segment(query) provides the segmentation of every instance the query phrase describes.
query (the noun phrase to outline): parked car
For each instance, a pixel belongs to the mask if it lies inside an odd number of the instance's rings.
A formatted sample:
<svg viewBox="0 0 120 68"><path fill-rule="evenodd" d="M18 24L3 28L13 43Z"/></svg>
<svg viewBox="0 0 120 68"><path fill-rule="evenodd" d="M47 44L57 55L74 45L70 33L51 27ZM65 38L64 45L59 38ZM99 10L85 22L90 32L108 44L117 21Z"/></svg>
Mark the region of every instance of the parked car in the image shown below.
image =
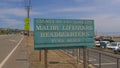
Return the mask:
<svg viewBox="0 0 120 68"><path fill-rule="evenodd" d="M109 41L100 41L100 46L101 48L105 48L110 45L111 45Z"/></svg>
<svg viewBox="0 0 120 68"><path fill-rule="evenodd" d="M95 41L95 46L100 47L100 41Z"/></svg>
<svg viewBox="0 0 120 68"><path fill-rule="evenodd" d="M102 41L104 41L115 42L114 40L110 39L102 39Z"/></svg>
<svg viewBox="0 0 120 68"><path fill-rule="evenodd" d="M118 47L117 47L113 50L115 54L116 54L120 53L120 46Z"/></svg>
<svg viewBox="0 0 120 68"><path fill-rule="evenodd" d="M109 45L110 45L111 42L116 42L114 40L110 39L98 39L100 40L96 40L95 43L96 46L99 47L105 48ZM105 42L106 45L104 45ZM101 41L101 46L100 44Z"/></svg>
<svg viewBox="0 0 120 68"><path fill-rule="evenodd" d="M109 49L115 49L120 47L120 42L111 42L111 44L106 47Z"/></svg>

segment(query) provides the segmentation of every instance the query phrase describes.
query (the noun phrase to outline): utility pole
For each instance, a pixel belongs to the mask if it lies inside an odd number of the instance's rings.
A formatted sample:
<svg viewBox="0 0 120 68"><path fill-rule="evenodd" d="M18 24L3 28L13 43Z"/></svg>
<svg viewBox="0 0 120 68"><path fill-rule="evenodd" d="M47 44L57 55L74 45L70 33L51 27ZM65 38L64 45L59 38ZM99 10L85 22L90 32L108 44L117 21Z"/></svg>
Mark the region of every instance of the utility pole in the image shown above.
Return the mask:
<svg viewBox="0 0 120 68"><path fill-rule="evenodd" d="M27 10L27 18L25 18L25 24L24 28L26 31L28 36L29 36L30 24L30 13L31 1L29 0L25 0L25 6Z"/></svg>
<svg viewBox="0 0 120 68"><path fill-rule="evenodd" d="M29 46L28 42L29 44L29 37L30 25L30 9L31 5L30 0L24 0L25 4L25 8L27 11L27 16L24 20L24 32L26 32L27 36L26 38L25 36L26 40L26 46ZM28 59L28 63L30 58L29 56L29 53L27 51L28 57L27 56ZM29 66L28 65L28 67L29 67Z"/></svg>

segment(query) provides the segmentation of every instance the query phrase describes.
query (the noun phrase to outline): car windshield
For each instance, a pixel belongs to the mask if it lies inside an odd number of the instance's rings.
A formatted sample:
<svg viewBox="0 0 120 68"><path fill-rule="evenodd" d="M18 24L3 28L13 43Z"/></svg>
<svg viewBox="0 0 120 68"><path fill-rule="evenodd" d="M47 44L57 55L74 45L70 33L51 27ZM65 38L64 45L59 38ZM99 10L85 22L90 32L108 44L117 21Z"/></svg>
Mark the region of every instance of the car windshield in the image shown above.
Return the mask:
<svg viewBox="0 0 120 68"><path fill-rule="evenodd" d="M111 46L117 46L117 43L111 43Z"/></svg>

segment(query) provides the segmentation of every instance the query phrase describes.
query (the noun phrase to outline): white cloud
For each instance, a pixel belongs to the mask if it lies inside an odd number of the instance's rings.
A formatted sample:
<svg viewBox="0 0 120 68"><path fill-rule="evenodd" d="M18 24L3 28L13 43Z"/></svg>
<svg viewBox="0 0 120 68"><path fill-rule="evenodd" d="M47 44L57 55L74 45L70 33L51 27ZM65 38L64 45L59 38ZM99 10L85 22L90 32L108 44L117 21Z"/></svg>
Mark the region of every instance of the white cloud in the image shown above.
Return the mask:
<svg viewBox="0 0 120 68"><path fill-rule="evenodd" d="M3 0L6 2L22 2L24 0Z"/></svg>
<svg viewBox="0 0 120 68"><path fill-rule="evenodd" d="M22 3L25 1L23 0L1 0L0 4L1 10L3 8L16 7L21 5L25 3Z"/></svg>
<svg viewBox="0 0 120 68"><path fill-rule="evenodd" d="M26 9L18 8L10 8L8 9L0 9L1 12L0 13L1 16L0 17L4 17L8 15L12 15L22 17L26 17L27 15L27 10ZM40 12L30 11L30 14L33 15L42 14Z"/></svg>
<svg viewBox="0 0 120 68"><path fill-rule="evenodd" d="M100 31L98 32L104 32L102 31L107 32L117 32L119 28L120 22L120 16L118 16L110 14L100 14L102 15L97 15L93 17L95 21L95 26L96 30Z"/></svg>
<svg viewBox="0 0 120 68"><path fill-rule="evenodd" d="M22 2L24 0L11 0L9 1L18 2Z"/></svg>
<svg viewBox="0 0 120 68"><path fill-rule="evenodd" d="M40 15L44 13L40 12L31 10L30 14L32 15L30 16Z"/></svg>
<svg viewBox="0 0 120 68"><path fill-rule="evenodd" d="M94 7L73 7L71 8L66 8L56 9L51 12L88 12L95 11L97 9Z"/></svg>
<svg viewBox="0 0 120 68"><path fill-rule="evenodd" d="M5 8L7 9L0 9L1 13L0 11L0 15L10 15L21 16L25 16L26 15L26 11L24 9L18 8L7 8L9 9Z"/></svg>
<svg viewBox="0 0 120 68"><path fill-rule="evenodd" d="M72 1L80 2L84 2L86 0L74 0Z"/></svg>
<svg viewBox="0 0 120 68"><path fill-rule="evenodd" d="M5 25L9 24L7 25L14 25L23 23L23 21L20 21L16 19L2 19L3 22L7 24Z"/></svg>
<svg viewBox="0 0 120 68"><path fill-rule="evenodd" d="M19 29L23 28L24 24L24 22L16 19L11 19L13 18L9 19L2 19L2 24L1 22L2 26L1 24L0 27L7 28L18 28L16 29L20 28Z"/></svg>
<svg viewBox="0 0 120 68"><path fill-rule="evenodd" d="M26 16L26 11L27 10L18 8L14 8L12 9L8 9L7 12L12 15L19 16Z"/></svg>
<svg viewBox="0 0 120 68"><path fill-rule="evenodd" d="M8 4L0 2L0 6L6 6Z"/></svg>

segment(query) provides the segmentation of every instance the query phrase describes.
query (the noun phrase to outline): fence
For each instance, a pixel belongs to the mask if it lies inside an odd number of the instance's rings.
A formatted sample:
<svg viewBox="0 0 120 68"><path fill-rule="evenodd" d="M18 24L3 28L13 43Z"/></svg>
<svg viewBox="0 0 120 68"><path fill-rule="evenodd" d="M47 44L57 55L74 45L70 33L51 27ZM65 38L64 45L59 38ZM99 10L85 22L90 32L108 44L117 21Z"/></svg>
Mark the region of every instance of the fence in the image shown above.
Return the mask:
<svg viewBox="0 0 120 68"><path fill-rule="evenodd" d="M96 68L120 68L120 55L116 55L116 56L113 54L107 53L100 51L92 49L88 49L87 51L88 55L87 54L88 58L88 63L91 64ZM83 50L81 49L68 49L63 51L68 52L66 53L74 57L79 58L79 60L83 59ZM77 54L80 53L79 55ZM79 51L81 52L78 52Z"/></svg>

